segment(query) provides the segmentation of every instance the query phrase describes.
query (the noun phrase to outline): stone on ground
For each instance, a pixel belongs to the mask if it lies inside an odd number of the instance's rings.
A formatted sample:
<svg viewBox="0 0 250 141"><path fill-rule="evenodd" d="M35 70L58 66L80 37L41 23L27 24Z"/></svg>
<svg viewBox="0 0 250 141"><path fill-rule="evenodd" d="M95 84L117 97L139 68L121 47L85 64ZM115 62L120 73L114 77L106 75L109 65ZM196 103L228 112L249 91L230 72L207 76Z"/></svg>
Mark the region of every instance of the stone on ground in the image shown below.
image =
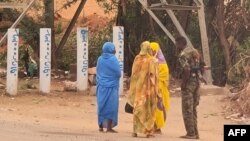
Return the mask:
<svg viewBox="0 0 250 141"><path fill-rule="evenodd" d="M68 81L64 81L64 91L75 91L73 92L77 91L77 89L76 82Z"/></svg>

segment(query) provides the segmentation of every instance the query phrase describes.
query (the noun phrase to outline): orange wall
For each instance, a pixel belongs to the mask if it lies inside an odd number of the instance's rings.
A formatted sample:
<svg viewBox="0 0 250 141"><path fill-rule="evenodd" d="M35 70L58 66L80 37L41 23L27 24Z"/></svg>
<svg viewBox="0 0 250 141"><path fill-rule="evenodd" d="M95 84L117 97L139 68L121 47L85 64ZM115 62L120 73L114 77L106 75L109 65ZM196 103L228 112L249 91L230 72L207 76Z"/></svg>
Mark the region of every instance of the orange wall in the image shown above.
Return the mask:
<svg viewBox="0 0 250 141"><path fill-rule="evenodd" d="M105 16L111 16L109 15L104 13L104 9L97 4L96 1L97 0L87 0L86 5L85 3L84 9L81 14L80 17L84 16L88 16L93 14L96 13L98 15L103 16L107 17ZM80 2L80 1L76 3L67 9L64 9L59 12L59 13L63 18L67 19L71 19L73 16L76 10L77 9ZM63 6L61 5L63 4L60 0L56 0L55 9L57 9Z"/></svg>

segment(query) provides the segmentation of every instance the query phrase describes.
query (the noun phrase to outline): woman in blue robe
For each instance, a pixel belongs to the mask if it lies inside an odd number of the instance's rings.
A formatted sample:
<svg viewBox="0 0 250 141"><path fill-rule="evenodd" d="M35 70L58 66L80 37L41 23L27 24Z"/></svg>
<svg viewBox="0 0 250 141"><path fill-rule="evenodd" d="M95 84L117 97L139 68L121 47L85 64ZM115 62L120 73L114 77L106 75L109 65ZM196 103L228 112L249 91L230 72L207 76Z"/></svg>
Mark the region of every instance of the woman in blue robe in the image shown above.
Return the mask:
<svg viewBox="0 0 250 141"><path fill-rule="evenodd" d="M121 76L121 72L118 60L115 55L115 46L112 42L107 42L103 45L102 52L103 50L102 55L98 58L97 65L97 78L96 76L97 84L97 89L96 91L97 95L98 115L98 119L99 129L102 133L103 129L103 128L107 128L107 132L116 132L116 131L112 129L118 124L118 117L119 95L119 81Z"/></svg>

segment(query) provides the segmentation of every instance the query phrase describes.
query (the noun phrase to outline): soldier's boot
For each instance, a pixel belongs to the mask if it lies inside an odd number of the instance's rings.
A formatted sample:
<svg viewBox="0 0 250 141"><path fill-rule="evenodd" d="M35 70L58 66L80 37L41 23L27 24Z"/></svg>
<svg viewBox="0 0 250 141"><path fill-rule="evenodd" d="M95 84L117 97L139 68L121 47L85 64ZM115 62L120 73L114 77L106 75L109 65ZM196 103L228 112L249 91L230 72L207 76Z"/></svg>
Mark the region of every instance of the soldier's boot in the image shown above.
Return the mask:
<svg viewBox="0 0 250 141"><path fill-rule="evenodd" d="M197 126L196 124L195 130L195 134L197 139L200 139L199 134L197 127Z"/></svg>
<svg viewBox="0 0 250 141"><path fill-rule="evenodd" d="M180 138L189 139L197 139L197 136L193 135L194 136L186 135L185 136L181 136Z"/></svg>
<svg viewBox="0 0 250 141"><path fill-rule="evenodd" d="M196 135L196 139L200 139L199 134L197 131Z"/></svg>
<svg viewBox="0 0 250 141"><path fill-rule="evenodd" d="M193 108L194 116L194 126L195 134L198 140L200 137L199 136L198 127L197 112L197 106L199 105L200 95L198 92L198 88L200 87L197 87L196 91L195 89L194 98L194 110Z"/></svg>
<svg viewBox="0 0 250 141"><path fill-rule="evenodd" d="M195 134L197 137L198 140L199 138L199 134L198 127L197 114L197 110L195 105L194 110L194 128Z"/></svg>

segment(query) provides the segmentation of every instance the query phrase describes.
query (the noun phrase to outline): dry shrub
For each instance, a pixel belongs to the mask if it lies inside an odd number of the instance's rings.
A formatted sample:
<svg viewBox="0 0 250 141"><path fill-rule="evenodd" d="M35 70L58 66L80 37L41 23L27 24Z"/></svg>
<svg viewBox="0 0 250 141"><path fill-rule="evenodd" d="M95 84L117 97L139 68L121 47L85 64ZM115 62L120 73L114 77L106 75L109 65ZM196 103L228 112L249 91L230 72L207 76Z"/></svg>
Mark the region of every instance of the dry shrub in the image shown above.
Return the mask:
<svg viewBox="0 0 250 141"><path fill-rule="evenodd" d="M231 99L230 106L230 110L234 113L240 113L240 115L245 115L250 116L250 50L246 50L245 52L240 54L239 57L238 62L229 70L228 77L230 82L237 80L237 78L241 78L237 82L235 86L234 91L231 91L232 95L230 101Z"/></svg>
<svg viewBox="0 0 250 141"><path fill-rule="evenodd" d="M250 116L250 81L245 88L238 93L239 97L237 100L236 100L239 106L240 110L243 115L247 115Z"/></svg>

